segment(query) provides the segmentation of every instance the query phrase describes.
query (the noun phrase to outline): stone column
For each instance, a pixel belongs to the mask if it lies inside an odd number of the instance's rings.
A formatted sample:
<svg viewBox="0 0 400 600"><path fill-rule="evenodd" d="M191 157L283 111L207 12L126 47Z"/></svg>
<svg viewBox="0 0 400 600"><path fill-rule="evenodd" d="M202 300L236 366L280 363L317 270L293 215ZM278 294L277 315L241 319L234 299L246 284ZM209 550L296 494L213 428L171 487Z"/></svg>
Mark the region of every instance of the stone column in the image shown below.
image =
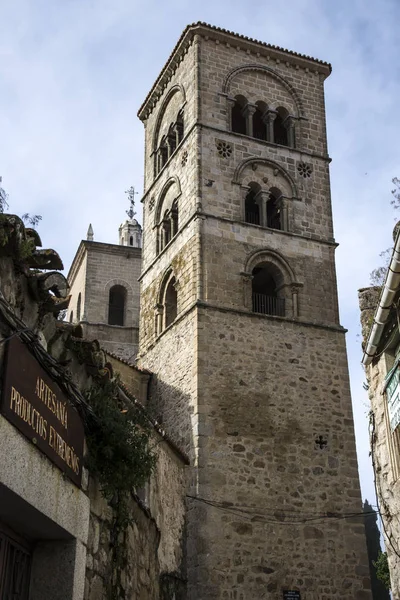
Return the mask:
<svg viewBox="0 0 400 600"><path fill-rule="evenodd" d="M232 110L235 105L236 102L234 98L228 97L227 98L227 120L228 118L227 127L230 132L232 129Z"/></svg>
<svg viewBox="0 0 400 600"><path fill-rule="evenodd" d="M294 120L292 116L288 116L284 121L283 123L287 130L288 134L288 144L291 148L295 146L295 135L294 124Z"/></svg>
<svg viewBox="0 0 400 600"><path fill-rule="evenodd" d="M258 108L254 105L253 105L249 103L244 107L242 112L246 119L246 134L251 137L253 137L253 116L257 109Z"/></svg>
<svg viewBox="0 0 400 600"><path fill-rule="evenodd" d="M276 118L277 114L275 111L269 111L263 116L263 120L265 117L265 121L267 126L267 141L274 143L274 122Z"/></svg>
<svg viewBox="0 0 400 600"><path fill-rule="evenodd" d="M167 136L166 142L167 152L167 159L168 161L172 154L173 153L171 145L169 140Z"/></svg>
<svg viewBox="0 0 400 600"><path fill-rule="evenodd" d="M253 307L252 300L252 286L253 274L246 272L240 272L243 283L243 304L245 309L252 311Z"/></svg>
<svg viewBox="0 0 400 600"><path fill-rule="evenodd" d="M257 194L255 198L256 202L259 207L260 215L260 223L263 227L267 227L267 203L269 199L269 192L262 190L260 190Z"/></svg>
<svg viewBox="0 0 400 600"><path fill-rule="evenodd" d="M155 306L155 322L156 336L160 335L163 329L163 314L164 312L163 305L158 303Z"/></svg>
<svg viewBox="0 0 400 600"><path fill-rule="evenodd" d="M298 297L299 289L300 285L297 283L293 283L291 284L292 304L292 315L295 319L299 316Z"/></svg>
<svg viewBox="0 0 400 600"><path fill-rule="evenodd" d="M180 142L179 137L179 133L178 128L176 123L175 122L172 129L175 135L176 148L177 148Z"/></svg>
<svg viewBox="0 0 400 600"><path fill-rule="evenodd" d="M288 204L288 200L285 196L281 196L278 201L278 206L280 210L281 214L281 229L284 231L289 231L289 225Z"/></svg>

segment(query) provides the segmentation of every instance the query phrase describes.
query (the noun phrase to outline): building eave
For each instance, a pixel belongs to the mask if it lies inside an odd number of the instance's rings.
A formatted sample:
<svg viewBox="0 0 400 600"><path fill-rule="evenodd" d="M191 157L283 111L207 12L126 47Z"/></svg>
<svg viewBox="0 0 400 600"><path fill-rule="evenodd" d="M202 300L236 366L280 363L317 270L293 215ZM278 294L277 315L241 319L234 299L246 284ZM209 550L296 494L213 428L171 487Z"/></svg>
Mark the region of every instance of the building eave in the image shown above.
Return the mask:
<svg viewBox="0 0 400 600"><path fill-rule="evenodd" d="M162 94L168 82L175 71L182 57L192 42L196 33L205 36L211 36L218 40L228 43L235 39L238 45L245 49L259 53L267 51L268 55L275 59L295 64L300 67L316 70L322 73L326 78L331 73L332 68L330 63L318 59L258 40L221 28L199 21L199 22L188 25L181 35L155 82L138 111L138 117L143 121L145 121Z"/></svg>
<svg viewBox="0 0 400 600"><path fill-rule="evenodd" d="M390 311L394 301L400 290L400 228L397 233L390 263L386 275L385 280L374 316L373 322L369 332L362 361L364 366L368 366L372 361L376 355L380 343L387 323L389 319Z"/></svg>

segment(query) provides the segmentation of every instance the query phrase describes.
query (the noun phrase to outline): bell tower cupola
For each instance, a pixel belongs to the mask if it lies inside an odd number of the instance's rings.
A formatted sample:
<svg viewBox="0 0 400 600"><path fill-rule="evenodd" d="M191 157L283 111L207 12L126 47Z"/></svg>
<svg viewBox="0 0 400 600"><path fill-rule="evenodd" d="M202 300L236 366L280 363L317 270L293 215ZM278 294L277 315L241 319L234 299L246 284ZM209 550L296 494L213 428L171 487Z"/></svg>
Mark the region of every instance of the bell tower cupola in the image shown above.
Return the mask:
<svg viewBox="0 0 400 600"><path fill-rule="evenodd" d="M126 212L129 218L119 226L119 245L128 246L138 248L142 248L142 228L138 221L134 218L136 214L134 197L137 193L132 185L125 193L127 192L130 203L130 208Z"/></svg>

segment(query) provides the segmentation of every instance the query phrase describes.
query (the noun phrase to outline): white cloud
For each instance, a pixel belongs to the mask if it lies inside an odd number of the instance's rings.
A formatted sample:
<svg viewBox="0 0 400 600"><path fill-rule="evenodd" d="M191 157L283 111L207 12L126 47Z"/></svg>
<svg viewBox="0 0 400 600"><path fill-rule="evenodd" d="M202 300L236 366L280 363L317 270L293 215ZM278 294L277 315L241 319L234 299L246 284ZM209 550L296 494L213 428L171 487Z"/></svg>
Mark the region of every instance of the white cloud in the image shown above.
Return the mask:
<svg viewBox="0 0 400 600"><path fill-rule="evenodd" d="M186 24L201 20L329 61L333 64L333 72L326 84L327 120L330 153L332 157L332 191L336 238L341 244L337 254L342 320L350 329L348 344L356 400L355 410L360 439L365 447L365 419L358 391L362 377L358 364L361 356L355 334L357 330L357 287L368 284L368 274L377 263L379 251L390 245L392 221L389 205L392 176L400 175L398 138L400 114L397 109L400 84L397 69L400 42L397 33L400 8L396 0L380 0L379 6L372 0L337 1L319 0L294 0L284 3L261 0L248 4L234 0L192 2L151 0L145 3L128 0L15 0L2 7L0 38L0 63L2 74L2 90L0 98L0 171L14 211L43 214L40 230L45 246L54 246L68 264L89 223L93 223L96 240L114 241L127 204L124 192L132 183L141 190L143 180L142 127L135 113ZM363 446L361 465L364 472L367 449Z"/></svg>

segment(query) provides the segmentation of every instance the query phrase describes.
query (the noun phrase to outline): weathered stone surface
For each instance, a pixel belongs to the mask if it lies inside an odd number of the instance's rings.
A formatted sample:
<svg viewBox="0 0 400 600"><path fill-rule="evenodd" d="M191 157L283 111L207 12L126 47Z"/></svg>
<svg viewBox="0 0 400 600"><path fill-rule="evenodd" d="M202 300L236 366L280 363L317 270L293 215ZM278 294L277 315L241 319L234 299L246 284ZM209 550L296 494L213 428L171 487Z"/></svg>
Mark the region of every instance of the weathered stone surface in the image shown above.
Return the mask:
<svg viewBox="0 0 400 600"><path fill-rule="evenodd" d="M186 49L158 96L151 96L153 105L141 113L145 126L144 252L142 270L139 363L153 372L148 405L191 456L192 467L188 480L187 553L189 600L239 599L280 598L282 589L300 588L309 599L354 600L358 591L365 593L363 577L356 573L356 566L367 563L364 534L350 529L345 520L324 519L315 524L314 515L361 512L345 343L338 313L323 89L324 73L278 59L256 44L250 47L226 34L200 30L188 37ZM230 100L240 93L253 106L258 100L275 109L283 103L296 118L296 148L289 148L230 131ZM257 255L267 262L271 256L281 256L292 275L284 281L285 318L253 314L251 281ZM253 181L264 189L277 188L287 200L286 231L245 223L244 195ZM154 161L160 141L180 109L184 108L185 136L159 173ZM163 249L159 244L163 203L168 190L174 190L179 209L179 231ZM171 271L177 282L177 318L167 328L157 329L157 311L163 310L163 280ZM301 176L298 166L300 158L310 164L310 177ZM269 573L259 571L260 557L268 557ZM222 143L231 148L224 157L219 152Z"/></svg>

